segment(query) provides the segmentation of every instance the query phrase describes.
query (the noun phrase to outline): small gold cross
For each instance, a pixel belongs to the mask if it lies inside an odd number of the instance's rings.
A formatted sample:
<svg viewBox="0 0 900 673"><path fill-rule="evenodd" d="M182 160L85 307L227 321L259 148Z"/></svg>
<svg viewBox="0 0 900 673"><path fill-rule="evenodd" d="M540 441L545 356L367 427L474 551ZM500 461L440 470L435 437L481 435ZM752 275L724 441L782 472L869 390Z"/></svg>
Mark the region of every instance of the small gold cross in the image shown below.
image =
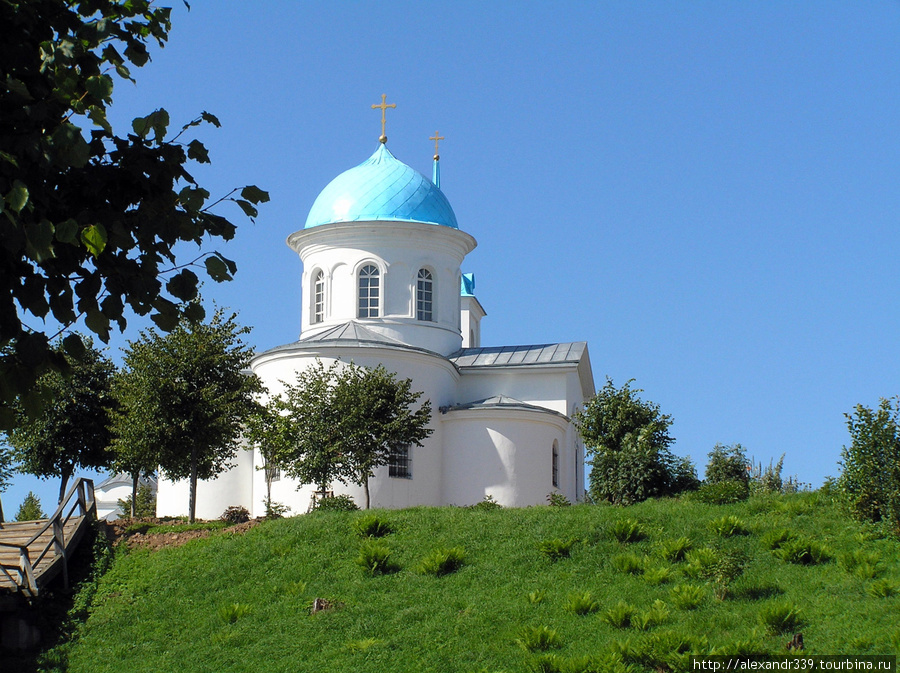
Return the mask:
<svg viewBox="0 0 900 673"><path fill-rule="evenodd" d="M396 108L396 104L386 104L386 94L382 94L382 100L381 104L372 104L372 109L380 108L382 112L381 124L382 126L382 132L379 140L384 145L387 141L387 137L385 131L386 119L385 112L387 108Z"/></svg>
<svg viewBox="0 0 900 673"><path fill-rule="evenodd" d="M439 160L438 145L439 141L446 138L438 135L438 131L435 131L435 135L428 138L435 141L435 149L434 160Z"/></svg>

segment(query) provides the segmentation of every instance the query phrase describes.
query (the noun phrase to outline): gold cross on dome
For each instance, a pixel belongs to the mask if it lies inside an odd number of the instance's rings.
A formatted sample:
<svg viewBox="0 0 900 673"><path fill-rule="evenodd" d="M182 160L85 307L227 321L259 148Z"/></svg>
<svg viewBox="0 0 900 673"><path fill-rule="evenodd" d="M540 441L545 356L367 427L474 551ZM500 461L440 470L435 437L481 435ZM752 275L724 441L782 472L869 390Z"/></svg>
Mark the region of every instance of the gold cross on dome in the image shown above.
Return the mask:
<svg viewBox="0 0 900 673"><path fill-rule="evenodd" d="M435 141L435 149L434 160L439 160L438 144L440 140L446 139L442 136L439 136L438 131L435 131L435 135L428 138Z"/></svg>
<svg viewBox="0 0 900 673"><path fill-rule="evenodd" d="M387 141L387 137L385 131L386 120L385 111L389 108L396 108L396 104L386 104L386 93L381 95L382 100L381 104L372 104L372 109L380 108L382 113L381 123L382 127L382 132L379 140L384 145Z"/></svg>

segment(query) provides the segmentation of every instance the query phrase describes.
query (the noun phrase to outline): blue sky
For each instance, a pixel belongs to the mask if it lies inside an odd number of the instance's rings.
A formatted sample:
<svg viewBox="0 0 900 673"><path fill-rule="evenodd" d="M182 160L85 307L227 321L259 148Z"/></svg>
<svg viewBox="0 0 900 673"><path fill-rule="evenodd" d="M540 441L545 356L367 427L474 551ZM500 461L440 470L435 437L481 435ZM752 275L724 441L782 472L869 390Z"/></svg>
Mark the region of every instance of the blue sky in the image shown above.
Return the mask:
<svg viewBox="0 0 900 673"><path fill-rule="evenodd" d="M137 84L117 83L111 117L123 134L133 118L164 106L175 125L208 110L221 118L223 129L199 131L213 164L194 174L215 197L244 184L256 184L272 194L255 224L241 223L236 239L220 249L240 265L232 284L206 283L203 296L238 311L259 351L298 337L300 262L283 240L302 225L317 194L336 174L365 160L377 146L381 113L369 107L388 94L388 146L398 158L430 176L434 130L441 133L441 183L462 227L479 241L462 270L477 275L477 294L488 314L483 323L484 346L588 340L597 388L610 376L618 386L629 379L674 419L675 452L703 465L715 443L742 443L749 455L765 463L786 453L784 471L816 486L839 470L840 449L849 441L843 414L900 392L900 264L900 2L635 3L565 2L247 2L194 0L191 11L175 5L170 43L135 73ZM3 498L9 516L30 488L38 488L49 510L58 484L18 477ZM135 338L142 323L132 320L126 338Z"/></svg>

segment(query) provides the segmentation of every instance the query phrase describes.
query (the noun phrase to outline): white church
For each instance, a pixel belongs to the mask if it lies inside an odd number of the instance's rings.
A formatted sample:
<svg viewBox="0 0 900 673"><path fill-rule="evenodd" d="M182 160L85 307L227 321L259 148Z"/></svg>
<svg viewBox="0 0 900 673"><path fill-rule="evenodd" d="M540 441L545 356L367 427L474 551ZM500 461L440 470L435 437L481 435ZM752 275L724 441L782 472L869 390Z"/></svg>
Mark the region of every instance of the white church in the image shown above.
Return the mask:
<svg viewBox="0 0 900 673"><path fill-rule="evenodd" d="M420 505L472 505L489 496L507 508L545 504L550 493L560 493L574 503L584 496L584 448L570 419L595 390L586 342L509 346L482 346L482 320L486 314L475 293L475 277L461 271L466 255L476 247L476 238L459 228L453 209L441 189L436 133L432 180L394 157L386 145L382 97L382 135L377 149L367 160L335 177L315 199L303 229L288 236L287 245L298 254L303 265L301 331L298 341L257 354L250 366L274 396L302 370L320 360L327 366L336 361L386 369L412 381L412 388L432 404L431 435L419 446L402 447L392 454L390 464L378 469L370 481L371 507L402 508ZM244 506L255 516L264 516L267 487L258 451L240 450L233 468L213 480L198 484L197 517L218 518L228 506ZM272 500L288 506L293 514L307 512L315 488L277 475L271 486ZM158 516L185 515L188 509L188 484L164 479L158 480ZM361 486L334 483L334 494L349 494L361 507L366 502Z"/></svg>

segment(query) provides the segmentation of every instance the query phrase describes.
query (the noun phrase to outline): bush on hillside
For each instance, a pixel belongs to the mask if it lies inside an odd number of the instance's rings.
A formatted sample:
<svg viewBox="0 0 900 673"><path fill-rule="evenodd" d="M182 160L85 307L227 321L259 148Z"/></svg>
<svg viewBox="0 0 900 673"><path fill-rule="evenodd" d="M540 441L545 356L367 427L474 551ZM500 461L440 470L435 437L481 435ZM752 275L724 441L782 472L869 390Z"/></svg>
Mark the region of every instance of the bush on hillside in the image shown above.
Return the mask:
<svg viewBox="0 0 900 673"><path fill-rule="evenodd" d="M727 445L717 444L709 454L709 461L706 468L705 477L705 484L715 484L723 482L742 482L749 485L751 464L745 454L743 447L739 444Z"/></svg>
<svg viewBox="0 0 900 673"><path fill-rule="evenodd" d="M250 518L250 513L244 506L229 506L223 513L219 519L230 524L237 524L246 523Z"/></svg>
<svg viewBox="0 0 900 673"><path fill-rule="evenodd" d="M338 495L323 498L317 501L316 507L316 511L358 511L360 508L356 505L351 496L347 495Z"/></svg>
<svg viewBox="0 0 900 673"><path fill-rule="evenodd" d="M687 499L708 504L719 505L731 504L747 500L750 492L747 483L742 481L725 481L712 484L703 484L699 489L686 495Z"/></svg>
<svg viewBox="0 0 900 673"><path fill-rule="evenodd" d="M876 411L858 404L853 414L847 414L847 423L851 436L851 445L842 450L842 461L843 471L838 481L838 486L847 499L854 516L862 521L875 522L885 522L896 534L900 535L900 396L892 400L882 399Z"/></svg>
<svg viewBox="0 0 900 673"><path fill-rule="evenodd" d="M593 501L604 501L619 505L628 505L650 498L673 494L696 487L698 483L694 467L689 459L676 457L669 449L674 439L667 434L673 418L660 412L659 406L638 398L639 389L630 389L631 380L618 389L608 378L606 385L574 416L575 424L591 458L592 468L589 478L590 494Z"/></svg>

